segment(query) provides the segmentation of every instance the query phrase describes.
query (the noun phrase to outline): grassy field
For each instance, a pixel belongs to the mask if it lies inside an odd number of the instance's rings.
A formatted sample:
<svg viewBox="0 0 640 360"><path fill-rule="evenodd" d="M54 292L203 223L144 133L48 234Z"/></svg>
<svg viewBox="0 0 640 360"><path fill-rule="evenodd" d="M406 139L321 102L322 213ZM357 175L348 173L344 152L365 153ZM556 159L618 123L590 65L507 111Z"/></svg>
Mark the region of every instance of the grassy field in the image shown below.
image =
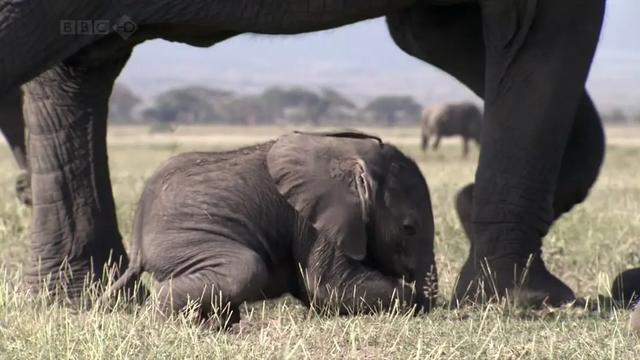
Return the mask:
<svg viewBox="0 0 640 360"><path fill-rule="evenodd" d="M63 307L45 305L45 299L28 297L20 288L21 265L28 257L30 211L14 199L13 184L17 172L5 145L0 148L0 278L0 359L67 359L213 359L289 358L416 359L440 358L447 359L629 359L640 358L640 339L628 332L628 311L598 307L597 295L607 296L610 282L618 271L640 264L640 129L610 129L607 159L600 179L588 200L558 222L545 240L544 257L551 270L569 283L579 296L591 298L596 308L529 311L513 309L505 305L490 305L456 311L438 309L426 316L412 317L401 314L386 314L356 317L320 317L290 299L246 305L242 323L231 332L221 333L203 330L180 318L170 321L159 321L148 307L127 311L96 308L86 311L74 311ZM110 137L110 159L120 227L127 245L136 202L145 180L160 163L172 155L189 150L216 150L266 140L288 129L282 128L182 128L172 134L146 135L147 130L139 127L111 128ZM456 275L466 256L468 246L452 206L452 199L458 188L472 180L477 157L476 149L468 159L462 160L459 141L446 141L440 152L424 154L419 151L417 129L369 129L398 145L418 161L430 185L434 206L437 240L436 248L442 296L448 299Z"/></svg>

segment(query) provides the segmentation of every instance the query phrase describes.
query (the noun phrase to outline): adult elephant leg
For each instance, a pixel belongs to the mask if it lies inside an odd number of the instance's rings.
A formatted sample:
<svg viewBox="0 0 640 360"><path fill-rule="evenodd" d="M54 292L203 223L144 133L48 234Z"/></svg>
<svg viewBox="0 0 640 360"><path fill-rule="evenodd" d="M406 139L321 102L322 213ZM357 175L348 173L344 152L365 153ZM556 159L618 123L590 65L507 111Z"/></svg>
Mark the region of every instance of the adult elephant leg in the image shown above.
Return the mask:
<svg viewBox="0 0 640 360"><path fill-rule="evenodd" d="M463 136L463 158L467 158L469 151L469 139L467 136Z"/></svg>
<svg viewBox="0 0 640 360"><path fill-rule="evenodd" d="M423 152L426 152L428 150L429 142L429 135L423 133L421 139L421 148Z"/></svg>
<svg viewBox="0 0 640 360"><path fill-rule="evenodd" d="M32 249L32 263L26 279L30 284L40 287L44 281L49 291L64 289L70 299L77 299L86 280L93 281L101 279L105 274L105 266L112 260L115 270L126 267L128 262L118 230L109 174L106 143L106 126L108 102L114 81L130 55L128 53L90 65L74 62L73 58L52 68L25 85L25 115L30 133L28 154L32 171L33 199Z"/></svg>
<svg viewBox="0 0 640 360"><path fill-rule="evenodd" d="M568 212L576 205L584 201L598 177L605 153L605 137L601 119L588 93L584 91L578 107L568 143L563 155L562 162L555 192L553 205L554 211L554 220Z"/></svg>
<svg viewBox="0 0 640 360"><path fill-rule="evenodd" d="M553 200L553 222L584 200L597 179L604 156L605 147L604 134L600 118L589 96L585 90L582 97L575 116L568 143L563 156ZM457 212L467 236L471 238L473 230L472 211L474 185L470 184L464 188L457 194L455 203ZM573 296L568 288L558 281L551 281L548 291L559 293L564 293L568 299ZM532 267L529 271L538 271L547 272L541 260L539 254L535 255L536 267Z"/></svg>
<svg viewBox="0 0 640 360"><path fill-rule="evenodd" d="M16 181L16 189L17 195L21 202L27 205L31 205L31 198L30 177L26 155L25 132L25 127L22 109L22 93L19 88L14 88L4 94L0 99L0 130L4 135L9 145L17 165L23 171L18 177Z"/></svg>
<svg viewBox="0 0 640 360"><path fill-rule="evenodd" d="M548 273L541 261L528 272L530 276L521 278L530 254L539 254L542 236L547 232L555 213L554 194L562 156L573 121L575 111L588 69L601 24L603 5L601 1L594 2L583 8L575 1L554 4L546 0L537 2L519 1L518 5L536 5L528 7L497 9L491 7L508 6L514 3L483 2L484 12L475 4L446 7L419 6L388 17L392 36L404 50L445 70L466 84L481 97L488 93L487 112L488 118L483 140L488 142L487 150L481 151L480 168L476 178L483 185L476 192L482 200L474 204L475 222L463 224L473 241L470 256L462 271L454 298L460 300L478 292L485 295L505 295L508 289L519 288L536 298L545 298L552 303L560 303L574 296L560 281ZM500 46L500 29L514 26L511 40ZM536 10L533 27L525 27L528 13L520 9ZM581 15L582 24L575 24L565 20L573 12ZM492 278L485 276L482 264L489 264L493 274ZM543 63L538 54L556 55ZM474 189L470 185L461 194L469 197ZM549 88L559 78L570 80ZM458 196L457 206L464 205L464 197ZM554 30L567 35L559 38L553 35ZM477 285L481 282L493 285L492 289ZM571 73L563 73L563 68L571 68ZM503 24L494 29L491 24ZM483 36L487 35L486 49ZM471 213L467 207L464 212Z"/></svg>
<svg viewBox="0 0 640 360"><path fill-rule="evenodd" d="M25 128L24 119L22 113L22 94L19 88L14 88L0 96L0 130L6 138L18 167L23 170L27 170L27 164L25 138Z"/></svg>
<svg viewBox="0 0 640 360"><path fill-rule="evenodd" d="M456 299L463 299L470 293L489 297L506 295L526 303L538 303L542 301L557 305L573 300L573 293L559 280L548 272L540 258L541 240L546 234L555 216L553 203L564 152L566 148L600 32L604 10L604 1L592 1L587 4L581 1L526 0L511 2L482 0L482 8L486 50L485 113L480 159L474 192L473 221L473 241L470 256L462 271L456 291Z"/></svg>
<svg viewBox="0 0 640 360"><path fill-rule="evenodd" d="M436 151L438 150L441 140L442 136L438 133L436 136L436 138L433 144L433 150Z"/></svg>

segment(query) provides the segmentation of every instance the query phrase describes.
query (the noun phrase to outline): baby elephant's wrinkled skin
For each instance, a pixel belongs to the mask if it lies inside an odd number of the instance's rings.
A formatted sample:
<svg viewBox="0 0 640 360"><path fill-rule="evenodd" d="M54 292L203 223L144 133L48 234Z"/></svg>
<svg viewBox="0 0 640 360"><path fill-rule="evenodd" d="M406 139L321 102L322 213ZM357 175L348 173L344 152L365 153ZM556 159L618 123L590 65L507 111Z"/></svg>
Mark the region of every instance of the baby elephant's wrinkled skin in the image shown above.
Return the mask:
<svg viewBox="0 0 640 360"><path fill-rule="evenodd" d="M164 313L181 311L193 300L198 306L200 319L205 322L214 314L220 314L216 305L226 308L231 323L239 321L238 307L242 302L273 298L289 293L308 305L337 311L342 314L375 310L387 310L398 304L427 311L438 289L433 248L434 228L428 187L416 164L393 146L365 134L344 132L327 134L288 134L274 141L223 153L189 153L173 157L149 180L141 198L135 221L131 266L110 292L131 288L141 272L150 272L159 283L158 295ZM415 282L415 292L406 282Z"/></svg>

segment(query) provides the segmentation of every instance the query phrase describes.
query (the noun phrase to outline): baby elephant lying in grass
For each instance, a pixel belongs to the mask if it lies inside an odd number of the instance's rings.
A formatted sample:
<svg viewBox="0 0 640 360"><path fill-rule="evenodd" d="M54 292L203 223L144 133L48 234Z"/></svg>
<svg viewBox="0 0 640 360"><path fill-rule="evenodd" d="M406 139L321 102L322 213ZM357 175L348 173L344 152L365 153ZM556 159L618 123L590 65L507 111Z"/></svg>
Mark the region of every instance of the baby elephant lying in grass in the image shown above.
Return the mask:
<svg viewBox="0 0 640 360"><path fill-rule="evenodd" d="M143 271L150 272L159 283L158 297L164 313L180 311L195 303L200 321L207 321L223 307L231 325L239 320L238 307L242 302L273 298L289 293L307 305L346 314L376 310L387 310L397 305L427 311L438 289L433 248L434 229L430 199L426 182L416 164L392 145L384 144L378 138L360 133L346 132L326 134L291 133L273 141L228 152L183 154L170 159L148 182L139 203L133 233L132 261L130 267L109 293L130 289Z"/></svg>

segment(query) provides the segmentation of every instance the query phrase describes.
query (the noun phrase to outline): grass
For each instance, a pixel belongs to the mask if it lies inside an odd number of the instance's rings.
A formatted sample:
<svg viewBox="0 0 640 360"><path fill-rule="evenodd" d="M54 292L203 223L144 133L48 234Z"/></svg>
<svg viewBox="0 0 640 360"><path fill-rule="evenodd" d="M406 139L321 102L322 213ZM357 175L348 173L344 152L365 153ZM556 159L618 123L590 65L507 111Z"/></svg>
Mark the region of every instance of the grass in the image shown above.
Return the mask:
<svg viewBox="0 0 640 360"><path fill-rule="evenodd" d="M354 317L323 317L308 310L291 299L245 305L242 323L232 331L224 333L201 329L182 317L167 321L158 319L150 307L134 307L127 310L98 307L82 312L47 303L45 298L28 296L22 288L21 265L28 257L30 210L20 205L14 197L13 184L17 171L5 146L0 151L0 251L0 359L122 359L244 359L259 358L448 359L631 359L640 357L640 340L628 330L629 312L598 306L597 295L607 295L610 281L620 270L640 265L640 146L624 131L614 129L602 175L588 200L558 222L545 240L544 257L551 270L567 282L579 296L590 297L596 304L593 310L575 309L531 311L514 309L506 305L489 305L455 311L437 309L427 316L412 317L401 314L384 314ZM135 204L145 180L160 163L172 155L189 150L216 150L264 140L286 130L282 128L262 128L253 130L211 127L196 130L180 129L174 133L149 136L136 134L137 128L115 128L111 130L110 151L114 189L121 231L128 245ZM468 246L453 209L452 199L458 189L472 180L477 157L475 150L470 159L462 160L458 141L447 141L440 152L423 154L419 151L416 129L370 130L389 139L418 161L431 187L437 233L437 257L442 295L448 299L456 275L466 257Z"/></svg>

